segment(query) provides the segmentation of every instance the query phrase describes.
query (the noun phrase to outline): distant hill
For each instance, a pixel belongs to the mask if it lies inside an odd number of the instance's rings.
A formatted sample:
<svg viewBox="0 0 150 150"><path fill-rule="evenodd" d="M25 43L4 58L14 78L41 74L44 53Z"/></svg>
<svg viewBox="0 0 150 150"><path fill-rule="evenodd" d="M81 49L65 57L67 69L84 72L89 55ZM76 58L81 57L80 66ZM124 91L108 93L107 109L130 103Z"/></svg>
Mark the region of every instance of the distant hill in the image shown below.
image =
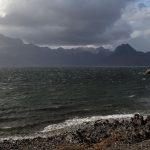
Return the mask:
<svg viewBox="0 0 150 150"><path fill-rule="evenodd" d="M128 44L123 44L117 47L113 52L109 50L102 47L96 48L88 48L82 47L70 49L59 48L57 49L51 49L47 47L41 47L31 44L26 44L21 41L23 40L10 38L0 34L0 67L41 67L62 66L146 66L150 65L150 52L145 53L137 51Z"/></svg>
<svg viewBox="0 0 150 150"><path fill-rule="evenodd" d="M138 51L137 51L128 44L123 44L119 46L118 46L114 52L107 58L108 62L111 66L146 66L150 65L150 53L146 53Z"/></svg>

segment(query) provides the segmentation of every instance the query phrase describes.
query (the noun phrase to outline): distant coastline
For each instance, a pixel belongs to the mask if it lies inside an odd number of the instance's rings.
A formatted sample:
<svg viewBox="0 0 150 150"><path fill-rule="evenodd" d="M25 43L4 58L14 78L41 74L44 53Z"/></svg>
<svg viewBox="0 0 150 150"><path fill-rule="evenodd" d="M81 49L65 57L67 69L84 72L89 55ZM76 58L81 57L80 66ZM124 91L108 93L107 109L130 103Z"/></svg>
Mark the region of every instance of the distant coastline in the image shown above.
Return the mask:
<svg viewBox="0 0 150 150"><path fill-rule="evenodd" d="M84 66L103 66L105 67L110 66L114 67L125 66L150 66L150 52L144 52L138 51L128 44L124 44L120 45L113 51L106 49L103 47L93 48L95 47L82 47L67 49L62 48L52 49L48 47L42 47L32 44L27 44L23 43L23 41L19 39L10 38L0 34L0 67L10 67L8 68L15 67L63 67Z"/></svg>

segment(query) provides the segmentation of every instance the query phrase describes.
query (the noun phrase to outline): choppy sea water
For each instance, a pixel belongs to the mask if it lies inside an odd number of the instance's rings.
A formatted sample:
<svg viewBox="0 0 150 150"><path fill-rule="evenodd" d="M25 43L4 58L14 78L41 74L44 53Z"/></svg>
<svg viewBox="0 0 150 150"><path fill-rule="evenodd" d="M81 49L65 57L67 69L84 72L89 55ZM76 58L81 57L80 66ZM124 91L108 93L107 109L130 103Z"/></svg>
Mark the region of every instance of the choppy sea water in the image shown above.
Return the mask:
<svg viewBox="0 0 150 150"><path fill-rule="evenodd" d="M94 67L90 68L86 67L87 68L33 68L11 69L0 69L0 138L3 138L11 136L18 136L31 135L38 132L42 132L44 133L53 130L62 128L67 126L103 118L122 117L127 117L136 112L144 114L150 114L150 75L144 75L146 68L142 67L137 67L110 68Z"/></svg>

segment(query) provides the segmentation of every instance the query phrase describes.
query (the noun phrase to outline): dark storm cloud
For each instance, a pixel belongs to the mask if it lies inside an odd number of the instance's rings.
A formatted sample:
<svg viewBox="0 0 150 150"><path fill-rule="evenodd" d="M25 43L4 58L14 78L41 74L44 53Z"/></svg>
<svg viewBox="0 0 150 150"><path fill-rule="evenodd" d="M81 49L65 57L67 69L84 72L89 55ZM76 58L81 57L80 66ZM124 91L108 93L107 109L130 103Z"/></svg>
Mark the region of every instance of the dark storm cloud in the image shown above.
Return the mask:
<svg viewBox="0 0 150 150"><path fill-rule="evenodd" d="M134 0L20 0L14 0L14 2L10 4L6 11L7 15L4 17L0 17L0 32L5 34L14 36L25 39L27 41L39 44L58 45L79 45L102 44L107 44L112 42L121 38L125 38L129 37L130 33L130 26L126 23L121 22L120 20L123 10L128 3Z"/></svg>

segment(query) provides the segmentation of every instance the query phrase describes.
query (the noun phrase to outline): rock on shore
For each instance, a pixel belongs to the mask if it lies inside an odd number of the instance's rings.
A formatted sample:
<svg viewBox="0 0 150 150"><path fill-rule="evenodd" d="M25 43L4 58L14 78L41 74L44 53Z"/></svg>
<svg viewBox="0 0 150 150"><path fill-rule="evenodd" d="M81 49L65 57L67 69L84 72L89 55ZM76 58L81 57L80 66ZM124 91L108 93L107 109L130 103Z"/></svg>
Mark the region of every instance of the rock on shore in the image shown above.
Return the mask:
<svg viewBox="0 0 150 150"><path fill-rule="evenodd" d="M141 147L150 149L150 116L145 117L145 118L139 114L134 114L133 118L127 119L120 119L98 120L93 122L83 123L82 125L71 127L66 128L62 130L56 131L57 134L54 134L54 133L47 137L38 137L31 139L13 140L9 140L1 141L0 144L0 150L55 150L53 149L60 150L69 150L78 149L89 150L87 149L94 150L106 150L104 149L113 150L121 149L123 150L131 148L136 150Z"/></svg>

